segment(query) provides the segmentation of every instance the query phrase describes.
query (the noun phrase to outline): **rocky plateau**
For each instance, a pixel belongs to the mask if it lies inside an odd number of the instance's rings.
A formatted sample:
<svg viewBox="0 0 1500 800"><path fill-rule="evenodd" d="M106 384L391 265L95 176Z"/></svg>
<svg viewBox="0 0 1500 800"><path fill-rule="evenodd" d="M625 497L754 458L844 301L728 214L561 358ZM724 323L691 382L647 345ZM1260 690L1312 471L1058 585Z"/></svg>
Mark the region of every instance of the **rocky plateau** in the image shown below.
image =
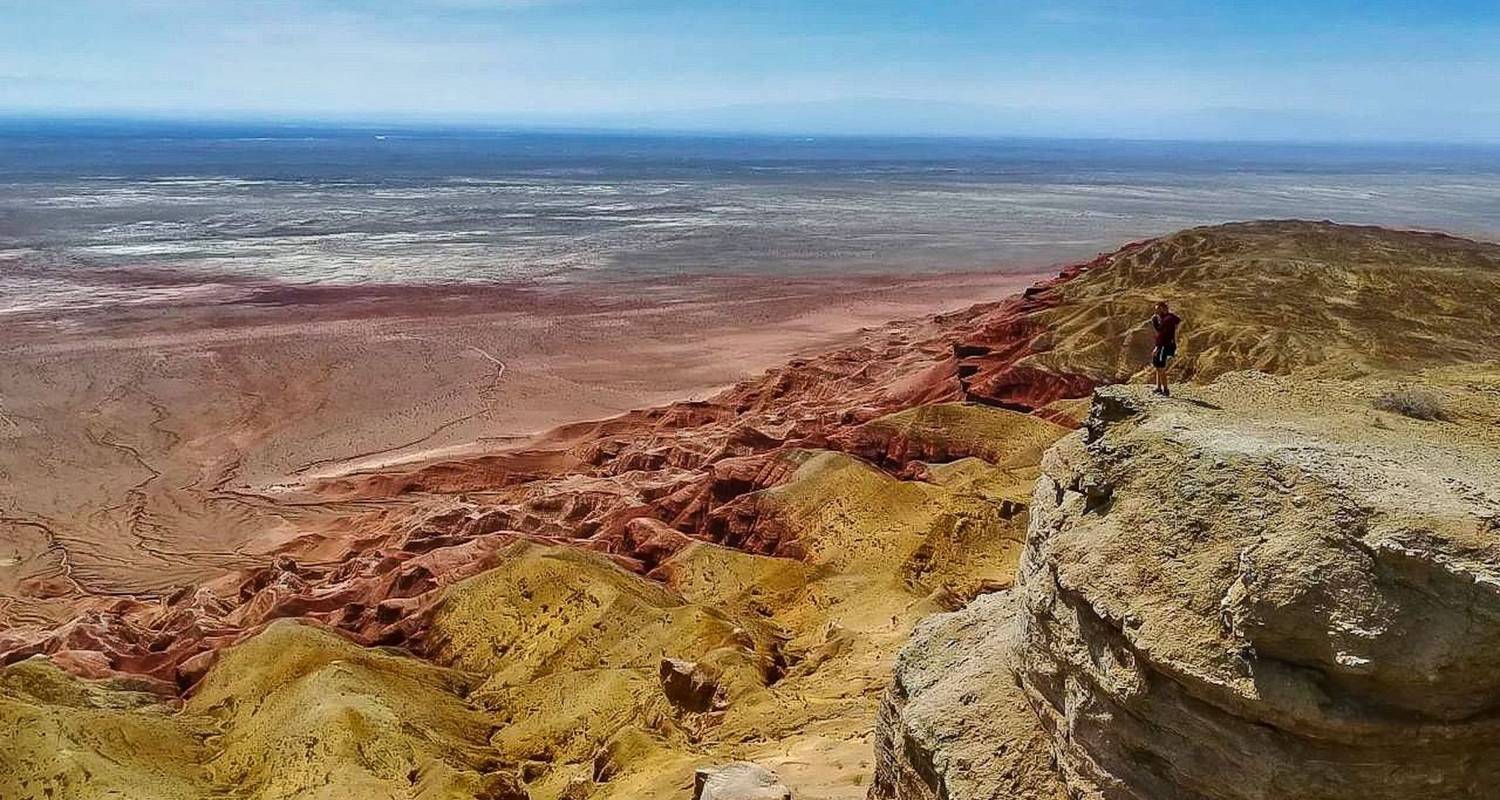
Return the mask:
<svg viewBox="0 0 1500 800"><path fill-rule="evenodd" d="M643 797L1265 799L1485 797L1496 780L1500 551L1500 247L1445 236L1306 222L1255 222L1190 230L1104 254L1006 301L866 330L856 345L789 363L710 397L562 427L520 447L267 487L246 501L276 507L293 533L265 562L157 596L86 596L58 575L5 590L24 601L68 604L68 622L0 629L0 798L628 798ZM1174 397L1156 398L1135 384L1151 344L1144 318L1163 297L1187 320ZM1438 413L1411 415L1410 396Z"/></svg>

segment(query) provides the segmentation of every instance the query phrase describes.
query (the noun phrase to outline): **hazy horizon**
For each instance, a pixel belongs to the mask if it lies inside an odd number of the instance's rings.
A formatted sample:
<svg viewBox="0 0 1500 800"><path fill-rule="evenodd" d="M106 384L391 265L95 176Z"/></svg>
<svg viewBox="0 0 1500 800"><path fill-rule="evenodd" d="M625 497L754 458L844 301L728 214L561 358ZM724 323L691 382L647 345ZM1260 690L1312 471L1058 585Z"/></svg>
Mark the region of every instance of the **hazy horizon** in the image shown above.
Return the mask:
<svg viewBox="0 0 1500 800"><path fill-rule="evenodd" d="M1132 143L1167 145L1283 145L1335 149L1342 146L1360 149L1388 147L1453 148L1486 151L1500 148L1500 133L1494 137L1440 138L1373 134L1308 125L1286 130L1268 130L1264 127L1232 127L1233 120L1266 116L1249 109L1223 109L1224 117L1216 126L1191 129L1163 130L1144 125L1132 128L1064 130L1035 122L998 131L952 124L938 129L907 126L897 120L850 128L832 124L815 114L819 104L807 104L808 117L736 122L722 116L743 107L732 106L612 115L586 115L527 118L475 115L428 115L413 113L280 114L264 112L236 112L196 113L184 111L127 112L0 109L0 137L29 131L73 135L113 134L157 130L241 129L267 135L300 135L310 132L345 132L435 134L573 134L652 138L711 138L788 139L814 137L827 139L917 141Z"/></svg>
<svg viewBox="0 0 1500 800"><path fill-rule="evenodd" d="M1249 219L1301 218L1441 231L1481 238L1500 238L1500 160L1494 147L1189 143L831 137L778 137L433 131L379 127L248 126L42 124L0 130L0 314L138 302L252 279L294 284L383 285L470 282L546 285L676 280L689 276L907 276L971 271L1020 272L1088 259L1130 241L1201 225Z"/></svg>
<svg viewBox="0 0 1500 800"><path fill-rule="evenodd" d="M677 3L658 0L262 0L231 5L176 0L60 0L44 4L0 0L0 115L421 124L700 133L1080 138L1170 140L1500 143L1500 8L1491 3L1439 1L1416 8L1394 1L1200 5L1162 0L1127 5L1105 0L1036 4L1009 2L851 2Z"/></svg>

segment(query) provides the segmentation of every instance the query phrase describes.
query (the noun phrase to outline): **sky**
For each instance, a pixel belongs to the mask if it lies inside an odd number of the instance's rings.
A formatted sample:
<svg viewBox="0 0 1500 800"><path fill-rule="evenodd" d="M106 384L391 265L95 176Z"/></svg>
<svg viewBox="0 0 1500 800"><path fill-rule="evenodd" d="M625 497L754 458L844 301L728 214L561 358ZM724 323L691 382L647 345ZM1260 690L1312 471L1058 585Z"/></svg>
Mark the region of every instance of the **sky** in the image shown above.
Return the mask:
<svg viewBox="0 0 1500 800"><path fill-rule="evenodd" d="M0 0L0 114L39 114L402 120L498 124L831 133L1100 136L1158 138L1500 141L1500 2L1260 0L1256 2L1074 0L1070 2L831 0L796 2L789 0L233 0Z"/></svg>

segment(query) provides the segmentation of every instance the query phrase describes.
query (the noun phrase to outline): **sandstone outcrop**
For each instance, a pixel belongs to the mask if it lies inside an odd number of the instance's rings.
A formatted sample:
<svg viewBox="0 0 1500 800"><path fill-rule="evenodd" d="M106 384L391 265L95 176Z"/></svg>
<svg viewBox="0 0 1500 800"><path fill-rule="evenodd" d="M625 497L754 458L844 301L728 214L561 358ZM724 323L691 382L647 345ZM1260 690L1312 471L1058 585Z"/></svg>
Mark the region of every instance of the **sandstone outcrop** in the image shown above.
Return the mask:
<svg viewBox="0 0 1500 800"><path fill-rule="evenodd" d="M666 738L685 735L673 712L700 713L775 680L783 667L782 641L773 627L758 619L687 601L669 589L621 569L602 556L570 548L548 548L524 543L512 546L501 566L451 588L437 605L424 650L432 659L482 677L467 698L499 726L489 744L507 764L528 761L584 762L622 729L638 725ZM664 662L682 666L682 676L663 668Z"/></svg>
<svg viewBox="0 0 1500 800"><path fill-rule="evenodd" d="M1253 222L1202 228L1130 245L1073 268L1008 300L868 331L857 344L790 363L714 396L562 427L519 448L474 457L320 480L282 510L298 531L273 559L216 582L150 598L77 596L73 587L32 588L51 595L61 590L78 611L67 624L0 630L0 663L56 652L82 675L149 675L165 693L189 686L203 675L204 653L232 645L276 617L314 618L353 632L365 643L401 644L418 632L397 622L432 602L435 590L494 565L496 551L517 539L595 548L643 575L683 542L670 532L775 554L787 533L768 520L761 528L746 496L786 481L797 467L796 450L846 451L901 477L927 479L930 463L969 457L1028 460L1056 432L1034 424L1047 419L1071 427L1080 415L1076 398L1141 372L1149 345L1141 311L1157 298L1173 299L1187 320L1179 376L1203 380L1237 369L1341 375L1479 361L1500 350L1500 328L1484 298L1500 292L1500 247L1438 235L1305 222ZM1020 413L984 417L975 407Z"/></svg>
<svg viewBox="0 0 1500 800"><path fill-rule="evenodd" d="M1017 589L981 597L959 612L932 617L919 625L898 661L880 716L874 798L1093 798L1097 800L1245 800L1271 798L1474 798L1488 796L1495 782L1500 729L1491 717L1500 681L1494 654L1500 631L1500 441L1500 372L1483 365L1353 381L1232 374L1168 400L1129 386L1098 389L1086 427L1049 451L1031 503L1031 525ZM1443 421L1424 420L1378 409L1379 397L1415 386L1442 405Z"/></svg>
<svg viewBox="0 0 1500 800"><path fill-rule="evenodd" d="M199 770L208 756L206 740L212 732L207 720L175 718L157 695L125 680L84 681L64 673L40 656L0 668L0 796L22 800L66 797L81 800L128 797L146 800L195 800L207 794Z"/></svg>
<svg viewBox="0 0 1500 800"><path fill-rule="evenodd" d="M1034 497L1031 530L1020 576L1023 601L1015 671L1054 744L1061 771L1077 796L1115 800L1298 798L1473 798L1489 795L1500 778L1500 729L1491 712L1500 696L1500 428L1500 383L1472 373L1455 385L1431 378L1453 421L1439 424L1373 411L1372 402L1386 387L1377 382L1290 381L1239 373L1193 391L1193 401L1163 401L1124 387L1101 389L1085 433L1066 440L1049 454Z"/></svg>
<svg viewBox="0 0 1500 800"><path fill-rule="evenodd" d="M86 597L67 584L25 587L78 611L69 623L0 629L0 718L13 721L0 792L28 798L45 786L77 795L204 798L236 780L269 799L321 784L333 796L560 798L688 796L704 763L758 762L803 797L1053 797L1064 788L1087 797L1172 798L1453 796L1488 775L1492 540L1494 376L1473 364L1500 351L1500 321L1480 298L1497 296L1500 248L1440 236L1308 223L1250 223L1182 232L1104 255L1010 300L866 331L854 345L793 362L713 396L562 428L502 452L345 475L245 498L286 516L274 548L237 572L155 597ZM1168 403L1109 388L1089 413L1092 389L1131 378L1144 362L1143 308L1164 295L1188 318L1180 370L1208 384ZM1419 421L1373 408L1372 399L1411 384L1438 395L1440 421ZM922 624L889 684L891 661L921 618L962 608ZM1045 452L1089 415L1088 441ZM1247 368L1299 376L1285 382L1230 373ZM1030 529L1023 587L1011 591ZM1230 787L1216 772L1248 776Z"/></svg>
<svg viewBox="0 0 1500 800"><path fill-rule="evenodd" d="M1066 796L1052 760L1051 744L1014 676L1020 600L1014 591L984 595L960 611L932 616L920 623L896 661L894 679L883 701L877 728L876 751L878 765L871 791L872 797L914 800L977 800L995 798L1014 800L1061 800Z"/></svg>

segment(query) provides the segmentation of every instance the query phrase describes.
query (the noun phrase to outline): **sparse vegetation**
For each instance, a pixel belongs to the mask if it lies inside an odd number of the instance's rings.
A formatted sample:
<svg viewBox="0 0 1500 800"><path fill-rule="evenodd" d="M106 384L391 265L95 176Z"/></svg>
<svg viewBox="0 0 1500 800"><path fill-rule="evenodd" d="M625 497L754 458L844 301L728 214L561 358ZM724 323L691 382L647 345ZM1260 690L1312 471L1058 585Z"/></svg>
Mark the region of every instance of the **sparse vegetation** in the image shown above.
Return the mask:
<svg viewBox="0 0 1500 800"><path fill-rule="evenodd" d="M1415 419L1430 421L1444 419L1444 413L1441 398L1433 392L1415 389L1405 389L1387 392L1376 398L1373 404L1378 409L1395 413Z"/></svg>

